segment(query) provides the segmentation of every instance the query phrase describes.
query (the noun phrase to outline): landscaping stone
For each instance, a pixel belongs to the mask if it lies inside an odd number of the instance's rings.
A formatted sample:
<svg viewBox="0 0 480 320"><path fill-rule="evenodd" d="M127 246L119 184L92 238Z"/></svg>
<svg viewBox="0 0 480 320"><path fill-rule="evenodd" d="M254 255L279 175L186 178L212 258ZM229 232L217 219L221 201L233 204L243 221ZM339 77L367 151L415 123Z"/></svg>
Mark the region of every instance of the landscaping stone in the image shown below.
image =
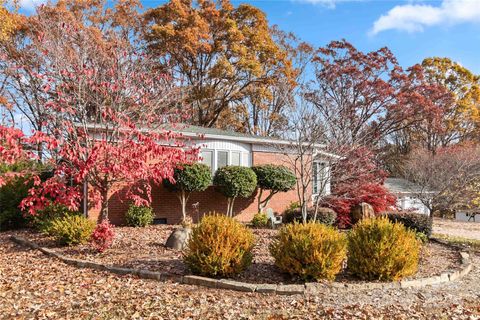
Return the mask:
<svg viewBox="0 0 480 320"><path fill-rule="evenodd" d="M235 281L231 280L223 279L217 282L217 288L235 290L237 291L254 292L258 285L254 284L247 283Z"/></svg>
<svg viewBox="0 0 480 320"><path fill-rule="evenodd" d="M147 270L140 270L138 275L142 278L158 280L159 281L163 280L162 273L158 272L155 272Z"/></svg>
<svg viewBox="0 0 480 320"><path fill-rule="evenodd" d="M298 285L295 284L291 285L278 285L276 291L277 294L285 295L304 294L305 292L305 286L303 285Z"/></svg>
<svg viewBox="0 0 480 320"><path fill-rule="evenodd" d="M122 275L133 274L135 274L134 270L126 268L117 267L113 266L108 266L107 265L106 270L111 272L114 273Z"/></svg>
<svg viewBox="0 0 480 320"><path fill-rule="evenodd" d="M183 228L178 228L173 231L168 238L165 245L168 249L169 248L177 250L183 250L186 246L192 230L189 228L185 228L181 227Z"/></svg>
<svg viewBox="0 0 480 320"><path fill-rule="evenodd" d="M276 292L277 286L276 284L258 284L256 290L256 292L263 293L274 293Z"/></svg>
<svg viewBox="0 0 480 320"><path fill-rule="evenodd" d="M375 217L375 213L373 207L369 204L364 202L353 207L351 212L352 218L352 223L354 224L363 219L371 218Z"/></svg>
<svg viewBox="0 0 480 320"><path fill-rule="evenodd" d="M191 275L183 276L183 280L182 280L184 284L196 285L208 287L212 288L216 288L219 281L219 280L214 279L205 277Z"/></svg>
<svg viewBox="0 0 480 320"><path fill-rule="evenodd" d="M462 260L462 264L468 264L470 260L470 257L468 253L464 252L460 252L461 260Z"/></svg>

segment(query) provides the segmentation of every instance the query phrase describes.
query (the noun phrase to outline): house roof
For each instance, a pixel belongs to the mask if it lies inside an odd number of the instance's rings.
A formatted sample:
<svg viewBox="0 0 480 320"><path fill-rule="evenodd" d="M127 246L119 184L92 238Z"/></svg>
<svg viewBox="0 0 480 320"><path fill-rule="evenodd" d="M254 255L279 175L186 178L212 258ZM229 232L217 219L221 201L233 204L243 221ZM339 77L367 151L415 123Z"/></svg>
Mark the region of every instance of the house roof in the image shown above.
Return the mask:
<svg viewBox="0 0 480 320"><path fill-rule="evenodd" d="M421 186L405 179L401 178L387 178L384 184L387 189L391 192L395 194L400 194L431 193L435 193L432 191L424 190Z"/></svg>
<svg viewBox="0 0 480 320"><path fill-rule="evenodd" d="M186 124L179 124L171 125L170 124L162 126L164 130L169 130L177 132L184 136L196 139L210 139L241 142L248 143L268 145L282 145L286 146L291 145L293 146L295 142L292 140L282 139L274 137L269 137L247 134L229 130L225 130L198 126ZM315 144L316 154L332 158L341 158L340 156L320 150L327 147L323 144ZM94 124L89 124L88 127L100 130L101 126Z"/></svg>

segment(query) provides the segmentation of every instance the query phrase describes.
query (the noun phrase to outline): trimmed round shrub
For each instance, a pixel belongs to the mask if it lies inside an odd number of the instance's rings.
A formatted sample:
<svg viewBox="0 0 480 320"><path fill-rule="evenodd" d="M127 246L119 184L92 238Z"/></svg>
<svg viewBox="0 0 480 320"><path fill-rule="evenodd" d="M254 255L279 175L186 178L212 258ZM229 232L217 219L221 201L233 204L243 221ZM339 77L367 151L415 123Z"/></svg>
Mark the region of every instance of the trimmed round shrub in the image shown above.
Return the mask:
<svg viewBox="0 0 480 320"><path fill-rule="evenodd" d="M178 191L192 192L199 191L205 191L212 182L212 176L210 167L204 164L200 163L195 163L193 164L183 164L175 168L173 177L176 183L173 183L166 178L163 182L165 187L171 191L177 192Z"/></svg>
<svg viewBox="0 0 480 320"><path fill-rule="evenodd" d="M294 223L283 226L271 244L269 249L275 260L275 264L282 270L290 275L297 276L305 280L313 279L317 280L324 279L333 280L337 274L341 271L343 262L346 258L346 248L347 244L346 237L332 227L326 226L318 223L310 222L305 224Z"/></svg>
<svg viewBox="0 0 480 320"><path fill-rule="evenodd" d="M255 214L251 221L251 224L255 227L259 228L263 228L267 226L268 224L268 218L266 214L264 213L258 212L260 213Z"/></svg>
<svg viewBox="0 0 480 320"><path fill-rule="evenodd" d="M68 245L83 244L88 242L95 228L95 222L88 219L83 216L77 215L67 216L60 218L54 219L48 229L49 234L54 237L57 242L63 245Z"/></svg>
<svg viewBox="0 0 480 320"><path fill-rule="evenodd" d="M195 163L193 164L183 164L175 168L173 177L176 183L172 183L168 178L163 181L163 185L169 190L177 193L182 209L183 220L187 219L187 211L186 213L187 202L191 192L200 192L205 190L212 184L212 177L211 170L207 165L199 163Z"/></svg>
<svg viewBox="0 0 480 320"><path fill-rule="evenodd" d="M272 190L280 192L286 192L294 188L296 183L296 176L291 170L284 166L269 164L251 167L255 173L257 177L257 184L260 189Z"/></svg>
<svg viewBox="0 0 480 320"><path fill-rule="evenodd" d="M154 217L153 211L151 207L142 206L130 205L125 217L128 226L137 227L144 227L152 224Z"/></svg>
<svg viewBox="0 0 480 320"><path fill-rule="evenodd" d="M415 232L407 229L401 223L392 223L386 218L378 218L376 219L366 219L361 221L355 225L349 234L348 239L348 268L351 273L362 279L369 280L398 280L402 278L413 274L417 271L419 256L421 245L419 240L417 240Z"/></svg>
<svg viewBox="0 0 480 320"><path fill-rule="evenodd" d="M407 228L414 230L416 232L423 233L426 237L430 237L432 232L433 224L433 219L429 215L410 212L397 211L399 212L390 212L385 214L391 222L395 222L403 224Z"/></svg>
<svg viewBox="0 0 480 320"><path fill-rule="evenodd" d="M213 183L217 190L225 196L228 200L227 215L233 216L233 203L236 197L240 197L247 198L252 195L256 188L257 184L257 179L253 170L249 167L235 166L226 166L217 170L213 179Z"/></svg>
<svg viewBox="0 0 480 320"><path fill-rule="evenodd" d="M184 261L190 270L195 274L207 276L228 276L237 274L243 271L251 264L253 256L252 251L254 244L254 237L252 231L234 219L223 215L212 214L204 216L198 225L193 228L193 229L184 254Z"/></svg>

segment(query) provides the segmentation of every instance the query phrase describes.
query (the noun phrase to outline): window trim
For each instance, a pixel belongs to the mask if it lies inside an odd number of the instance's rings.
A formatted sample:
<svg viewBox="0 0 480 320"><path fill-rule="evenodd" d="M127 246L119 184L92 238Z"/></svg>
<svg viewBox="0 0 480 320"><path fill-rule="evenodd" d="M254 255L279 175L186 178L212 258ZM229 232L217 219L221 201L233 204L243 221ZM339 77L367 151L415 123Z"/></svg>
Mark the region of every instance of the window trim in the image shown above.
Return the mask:
<svg viewBox="0 0 480 320"><path fill-rule="evenodd" d="M322 165L321 169L324 170L328 167L328 163L324 161L320 160L315 160L314 162L313 160L312 173L312 197L318 196L320 194L319 191L319 183L321 183L321 175L320 170L318 170L320 164ZM327 172L325 177L328 184L329 176L329 172ZM326 194L326 190L322 190L324 191L322 192ZM317 171L316 173L315 175L315 171Z"/></svg>

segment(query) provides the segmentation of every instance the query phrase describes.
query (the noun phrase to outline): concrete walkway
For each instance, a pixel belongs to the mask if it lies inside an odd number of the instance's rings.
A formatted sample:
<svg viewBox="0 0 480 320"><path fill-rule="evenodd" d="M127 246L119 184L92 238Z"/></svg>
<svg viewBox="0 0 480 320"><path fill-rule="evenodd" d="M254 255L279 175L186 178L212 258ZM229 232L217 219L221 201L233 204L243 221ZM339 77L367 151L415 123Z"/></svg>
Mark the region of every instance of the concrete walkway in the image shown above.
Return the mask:
<svg viewBox="0 0 480 320"><path fill-rule="evenodd" d="M480 240L480 222L464 222L452 220L442 219L435 218L433 225L433 233L443 234L451 236L473 239Z"/></svg>

